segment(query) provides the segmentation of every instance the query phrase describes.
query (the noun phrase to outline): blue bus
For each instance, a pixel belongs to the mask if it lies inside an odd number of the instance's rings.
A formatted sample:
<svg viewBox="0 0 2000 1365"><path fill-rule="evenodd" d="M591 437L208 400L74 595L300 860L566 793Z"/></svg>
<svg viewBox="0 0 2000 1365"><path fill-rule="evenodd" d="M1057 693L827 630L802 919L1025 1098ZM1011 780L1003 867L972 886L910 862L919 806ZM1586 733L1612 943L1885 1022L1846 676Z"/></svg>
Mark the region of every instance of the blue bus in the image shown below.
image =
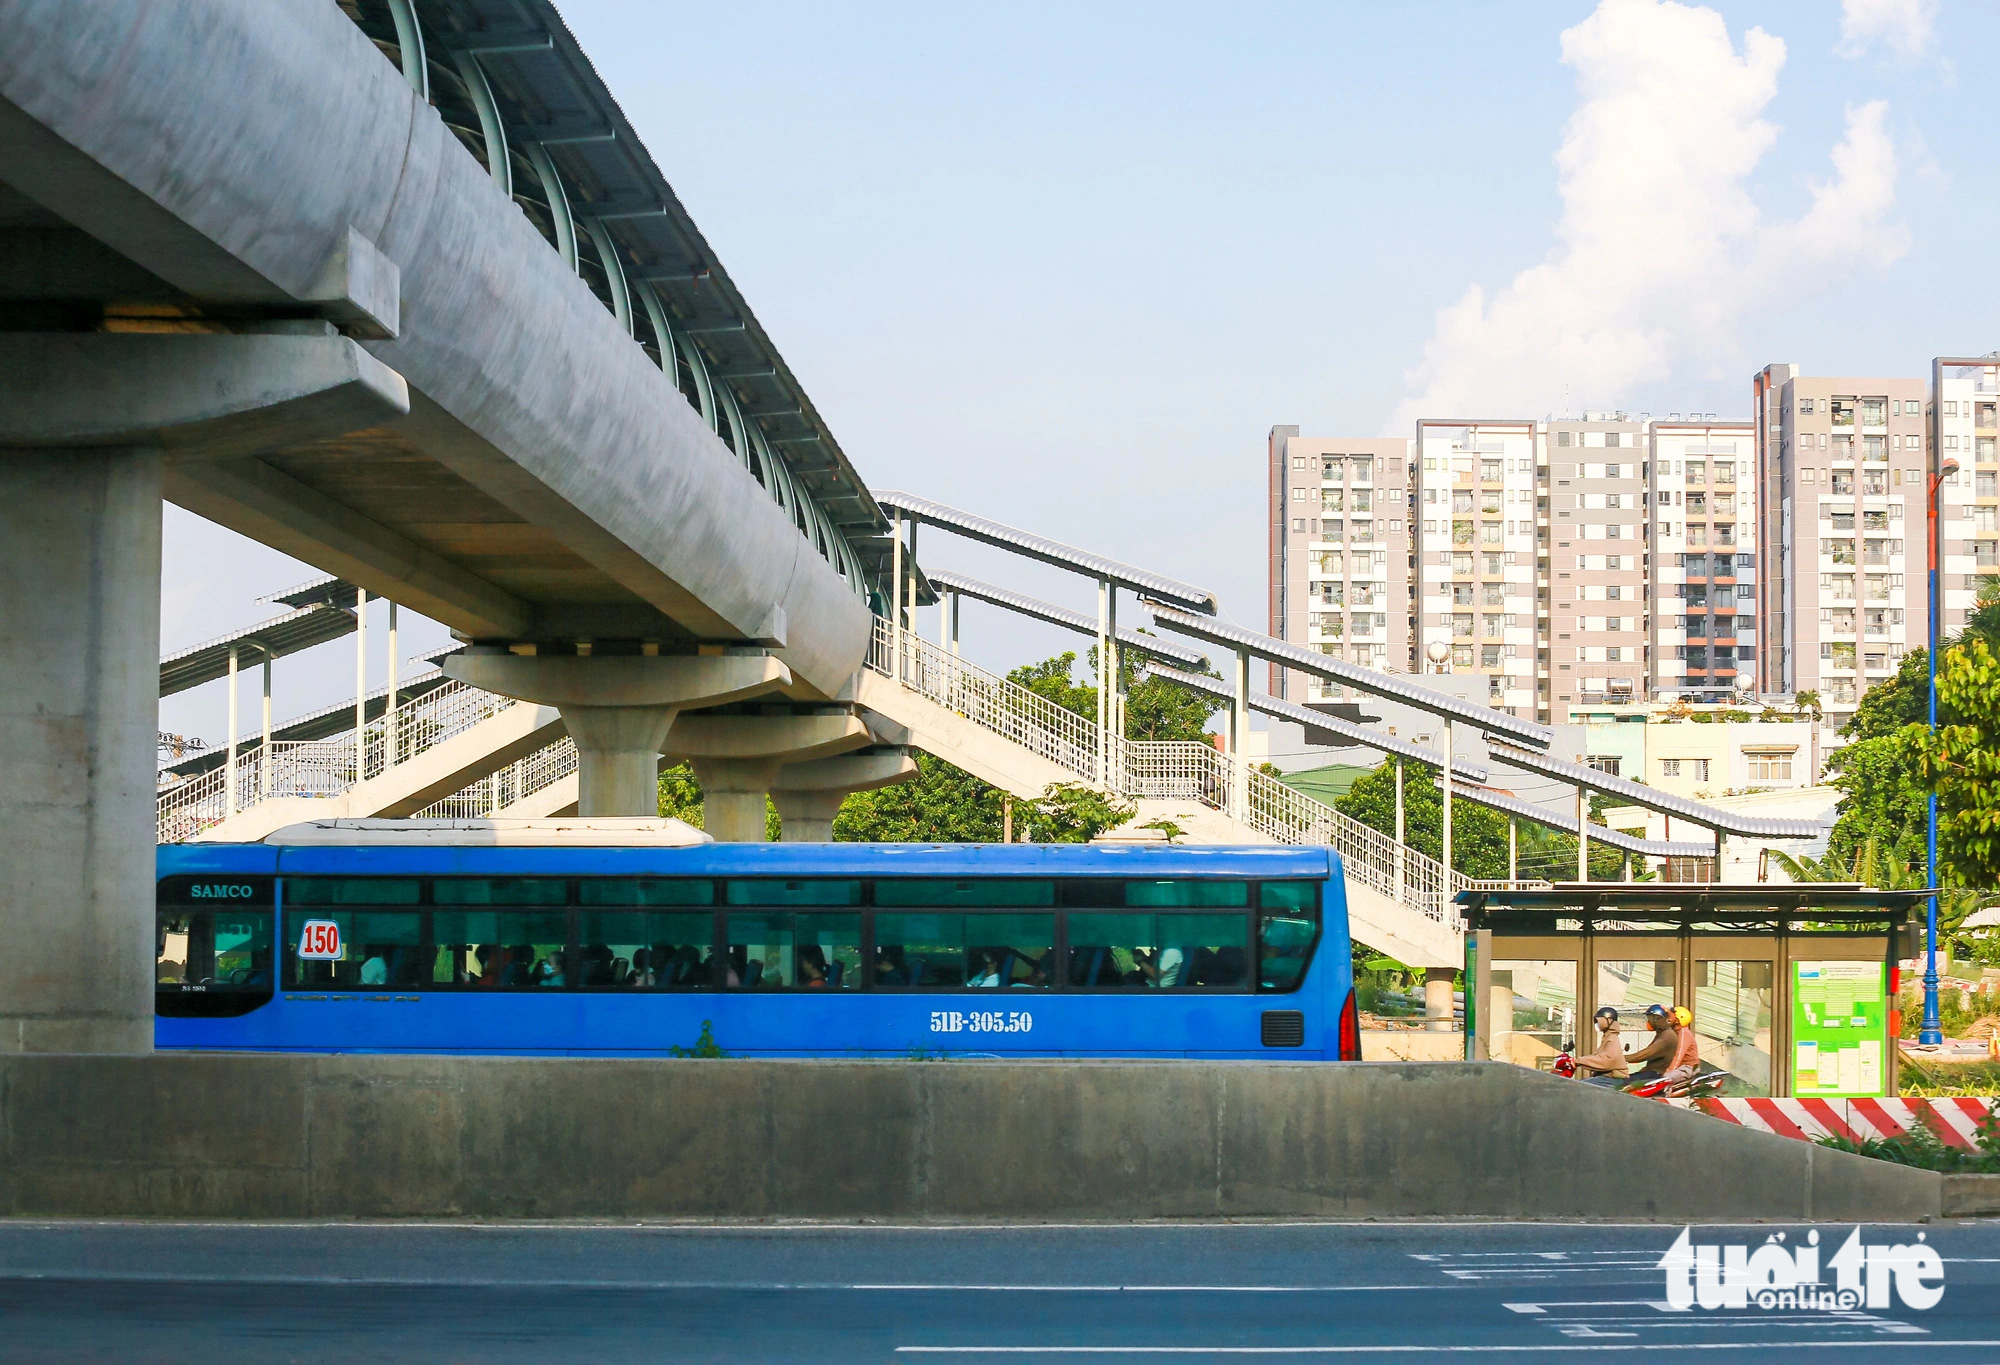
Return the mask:
<svg viewBox="0 0 2000 1365"><path fill-rule="evenodd" d="M779 1057L980 1056L1359 1059L1359 1034L1340 861L1327 848L1133 845L719 844L602 847L558 840L525 846L349 831L328 843L320 839L161 846L158 862L156 1040L161 1049L607 1056L684 1055L705 1033L728 1055Z"/></svg>

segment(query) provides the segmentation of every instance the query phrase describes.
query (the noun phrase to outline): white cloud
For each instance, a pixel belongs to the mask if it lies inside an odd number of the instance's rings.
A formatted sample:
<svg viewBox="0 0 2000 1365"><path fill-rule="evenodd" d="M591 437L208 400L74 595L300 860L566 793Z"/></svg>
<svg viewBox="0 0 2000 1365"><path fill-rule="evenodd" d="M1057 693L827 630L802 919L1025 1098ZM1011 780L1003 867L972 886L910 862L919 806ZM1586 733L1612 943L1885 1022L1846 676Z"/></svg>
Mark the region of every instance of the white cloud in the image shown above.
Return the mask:
<svg viewBox="0 0 2000 1365"><path fill-rule="evenodd" d="M1615 406L1638 384L1653 385L1695 368L1704 374L1737 325L1768 300L1824 290L1852 271L1885 267L1905 251L1907 233L1889 219L1895 204L1897 161L1880 100L1848 111L1845 137L1832 151L1832 179L1812 186L1812 206L1795 221L1767 222L1749 193L1749 178L1778 139L1778 129L1763 118L1786 57L1783 41L1754 27L1744 35L1740 54L1716 12L1657 0L1603 0L1595 12L1560 37L1563 60L1577 72L1579 100L1556 156L1563 210L1549 255L1491 294L1477 284L1443 310L1388 430L1407 435L1418 416L1499 416L1561 409L1567 391L1580 404Z"/></svg>
<svg viewBox="0 0 2000 1365"><path fill-rule="evenodd" d="M1842 0L1841 40L1836 50L1839 56L1852 59L1880 53L1883 47L1902 61L1914 61L1930 47L1935 37L1934 24L1937 7L1936 0Z"/></svg>

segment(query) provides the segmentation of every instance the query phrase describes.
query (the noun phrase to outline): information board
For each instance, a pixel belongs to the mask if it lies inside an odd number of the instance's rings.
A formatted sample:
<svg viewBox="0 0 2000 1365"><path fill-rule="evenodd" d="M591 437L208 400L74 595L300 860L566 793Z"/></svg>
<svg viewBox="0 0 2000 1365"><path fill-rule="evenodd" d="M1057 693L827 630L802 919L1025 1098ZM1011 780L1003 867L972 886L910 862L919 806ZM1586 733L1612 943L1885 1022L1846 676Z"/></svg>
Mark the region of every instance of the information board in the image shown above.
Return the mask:
<svg viewBox="0 0 2000 1365"><path fill-rule="evenodd" d="M1887 1080L1888 1014L1884 964L1879 962L1795 962L1792 1002L1792 1094L1796 1097L1883 1097Z"/></svg>

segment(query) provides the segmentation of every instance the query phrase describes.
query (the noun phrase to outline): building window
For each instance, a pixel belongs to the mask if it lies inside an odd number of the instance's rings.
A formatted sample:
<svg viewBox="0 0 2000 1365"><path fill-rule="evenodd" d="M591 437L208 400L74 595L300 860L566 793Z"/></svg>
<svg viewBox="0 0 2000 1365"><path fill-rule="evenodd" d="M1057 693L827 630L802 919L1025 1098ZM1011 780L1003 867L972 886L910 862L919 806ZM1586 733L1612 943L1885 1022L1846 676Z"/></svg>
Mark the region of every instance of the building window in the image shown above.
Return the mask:
<svg viewBox="0 0 2000 1365"><path fill-rule="evenodd" d="M1621 757L1614 755L1589 755L1586 760L1588 767L1611 776L1620 776Z"/></svg>
<svg viewBox="0 0 2000 1365"><path fill-rule="evenodd" d="M1752 782L1769 781L1792 781L1792 757L1788 755L1748 755L1748 780Z"/></svg>
<svg viewBox="0 0 2000 1365"><path fill-rule="evenodd" d="M1663 759L1661 763L1661 776L1676 778L1681 776L1682 760L1676 759Z"/></svg>

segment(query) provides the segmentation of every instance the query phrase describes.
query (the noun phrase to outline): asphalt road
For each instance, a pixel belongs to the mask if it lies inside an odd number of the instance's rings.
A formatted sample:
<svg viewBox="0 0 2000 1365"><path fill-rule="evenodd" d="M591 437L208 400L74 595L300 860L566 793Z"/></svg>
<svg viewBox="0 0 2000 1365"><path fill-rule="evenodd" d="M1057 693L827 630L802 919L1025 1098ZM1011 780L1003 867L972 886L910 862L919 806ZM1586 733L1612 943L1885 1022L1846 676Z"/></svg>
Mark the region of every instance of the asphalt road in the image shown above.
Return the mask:
<svg viewBox="0 0 2000 1365"><path fill-rule="evenodd" d="M650 1361L949 1362L1408 1360L1444 1356L1526 1361L1573 1359L1792 1362L1997 1362L2000 1350L2000 1221L1863 1229L1864 1242L1910 1243L1920 1231L1945 1259L1945 1295L1933 1309L1670 1311L1657 1262L1681 1229L1603 1224L1155 1224L1112 1226L822 1226L311 1224L256 1225L0 1221L0 1361L21 1362L405 1361L452 1362ZM1778 1228L1696 1228L1695 1242L1760 1244ZM1826 1259L1850 1229L1820 1229Z"/></svg>

